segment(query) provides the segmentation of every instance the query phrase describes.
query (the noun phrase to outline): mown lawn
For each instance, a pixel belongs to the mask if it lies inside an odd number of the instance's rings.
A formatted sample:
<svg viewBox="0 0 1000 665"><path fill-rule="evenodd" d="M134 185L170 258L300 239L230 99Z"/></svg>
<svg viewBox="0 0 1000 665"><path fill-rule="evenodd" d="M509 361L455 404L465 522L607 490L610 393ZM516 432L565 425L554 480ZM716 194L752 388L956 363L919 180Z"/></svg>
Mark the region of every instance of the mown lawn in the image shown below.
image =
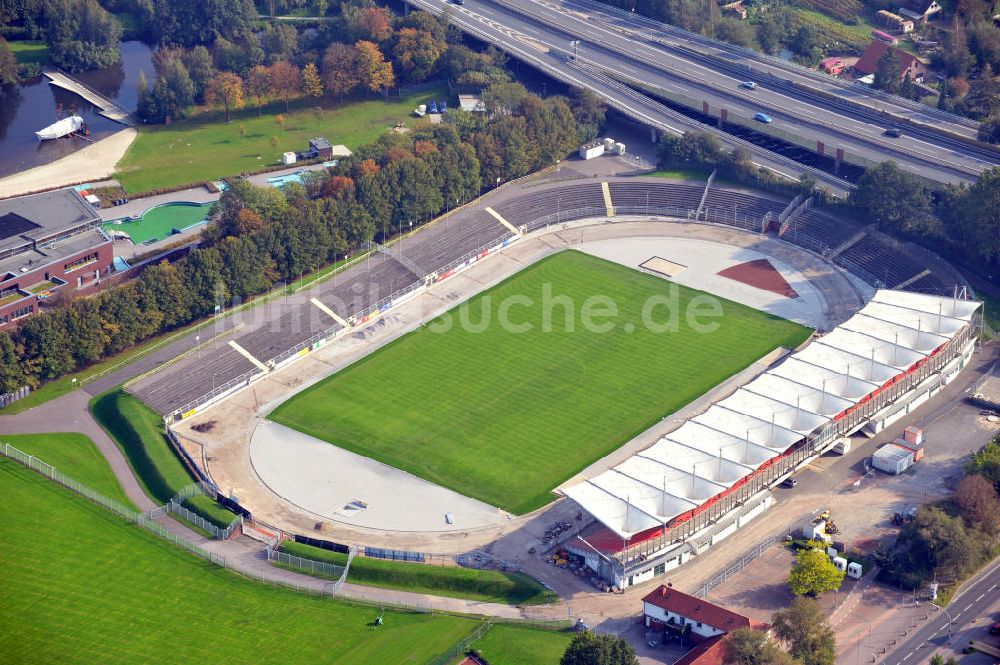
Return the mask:
<svg viewBox="0 0 1000 665"><path fill-rule="evenodd" d="M578 252L568 250L544 259L461 306L291 398L271 413L272 420L517 514L529 512L552 501L551 489L778 346L795 347L811 333L806 327ZM698 323L684 315L695 296L717 304L723 316L701 321L718 326L711 332L696 330ZM614 316L591 319L598 326L584 327L582 313L595 296L607 298L618 311ZM651 324L667 324L670 310L678 312L674 331L657 331ZM498 325L503 310L512 326ZM530 325L529 331L515 332L514 326Z"/></svg>
<svg viewBox="0 0 1000 665"><path fill-rule="evenodd" d="M401 97L363 99L339 104L325 98L314 102L301 101L286 113L283 104L270 105L260 117L255 108L246 108L234 114L231 122L226 122L224 114L214 111L198 110L194 116L168 125L142 126L138 136L120 163L115 176L131 194L192 183L198 183L278 164L284 151L306 151L309 139L324 135L332 144L343 144L353 150L372 141L400 121L411 127L429 120L412 118L412 109L432 98L446 98L446 88L442 87ZM318 104L324 107L318 120L313 110ZM280 114L286 119L280 128L275 117ZM277 148L270 143L272 135L279 138ZM241 124L247 132L240 138Z"/></svg>
<svg viewBox="0 0 1000 665"><path fill-rule="evenodd" d="M8 535L0 552L0 663L261 663L265 662L362 664L379 663L429 663L449 651L481 622L461 617L387 611L382 627L373 627L378 608L308 596L247 580L186 553L10 460L0 458L0 490L6 509L0 511L0 529Z"/></svg>
<svg viewBox="0 0 1000 665"><path fill-rule="evenodd" d="M34 456L87 487L127 506L135 508L122 489L109 464L88 436L78 433L42 433L40 434L0 434L0 443L7 443L30 455Z"/></svg>
<svg viewBox="0 0 1000 665"><path fill-rule="evenodd" d="M359 555L354 558L348 573L348 581L365 585L490 602L517 605L527 605L553 602L557 596L532 578L524 574L400 562L369 558ZM346 564L347 554L333 552L301 543L284 542L281 550L293 555L326 562L342 566Z"/></svg>
<svg viewBox="0 0 1000 665"><path fill-rule="evenodd" d="M573 633L542 630L527 630L506 625L495 625L483 637L472 644L471 648L484 657L490 665L524 665L530 663L546 663L554 665L558 663L573 637Z"/></svg>
<svg viewBox="0 0 1000 665"><path fill-rule="evenodd" d="M48 61L48 47L45 41L20 40L8 42L11 50L19 64L29 64L31 63L44 64Z"/></svg>
<svg viewBox="0 0 1000 665"><path fill-rule="evenodd" d="M117 388L93 398L90 403L90 411L99 424L119 446L146 494L159 504L164 504L184 487L195 482L167 440L162 418L134 397ZM186 500L184 505L221 528L227 526L235 519L235 515L207 497L199 495Z"/></svg>

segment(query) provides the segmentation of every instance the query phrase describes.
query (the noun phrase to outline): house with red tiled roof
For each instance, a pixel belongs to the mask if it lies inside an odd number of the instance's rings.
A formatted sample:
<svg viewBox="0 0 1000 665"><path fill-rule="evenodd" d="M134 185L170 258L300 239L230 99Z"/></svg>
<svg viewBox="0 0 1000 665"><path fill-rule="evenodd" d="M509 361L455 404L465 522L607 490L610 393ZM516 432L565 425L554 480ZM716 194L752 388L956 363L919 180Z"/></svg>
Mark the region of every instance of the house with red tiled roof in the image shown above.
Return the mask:
<svg viewBox="0 0 1000 665"><path fill-rule="evenodd" d="M927 72L927 67L913 55L905 51L890 46L880 41L873 41L854 65L855 72L862 75L874 75L879 59L890 49L894 51L900 63L900 77L901 81L908 73L912 81L921 82Z"/></svg>
<svg viewBox="0 0 1000 665"><path fill-rule="evenodd" d="M643 598L645 623L648 633L658 633L662 641L677 635L695 646L674 665L716 665L722 662L722 640L729 632L741 628L749 628L766 631L771 630L768 625L691 595L679 591L662 584Z"/></svg>

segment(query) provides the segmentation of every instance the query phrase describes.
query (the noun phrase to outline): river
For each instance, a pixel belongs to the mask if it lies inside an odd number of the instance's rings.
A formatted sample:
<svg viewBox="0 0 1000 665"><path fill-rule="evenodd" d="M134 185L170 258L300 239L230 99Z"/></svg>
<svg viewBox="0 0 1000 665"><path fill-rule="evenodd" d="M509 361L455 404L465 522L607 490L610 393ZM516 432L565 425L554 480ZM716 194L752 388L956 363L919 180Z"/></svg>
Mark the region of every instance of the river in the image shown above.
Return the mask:
<svg viewBox="0 0 1000 665"><path fill-rule="evenodd" d="M123 126L98 114L98 109L85 100L66 90L50 85L46 77L40 77L15 86L0 86L0 177L54 161L87 145L88 141L75 137L39 142L33 133L74 112L85 120L91 130L90 139L96 141L120 130ZM137 41L128 41L121 44L122 61L113 68L77 73L72 76L114 101L124 110L135 111L137 98L136 85L141 70L151 85L155 78L151 47Z"/></svg>

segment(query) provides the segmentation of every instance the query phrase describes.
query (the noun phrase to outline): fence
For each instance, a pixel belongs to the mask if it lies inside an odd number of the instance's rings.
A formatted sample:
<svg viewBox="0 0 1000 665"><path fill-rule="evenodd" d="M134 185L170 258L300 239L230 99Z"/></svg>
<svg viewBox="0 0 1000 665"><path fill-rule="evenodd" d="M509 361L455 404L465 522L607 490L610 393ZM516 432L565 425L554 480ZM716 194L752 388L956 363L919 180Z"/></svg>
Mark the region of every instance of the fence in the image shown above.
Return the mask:
<svg viewBox="0 0 1000 665"><path fill-rule="evenodd" d="M275 546L268 545L267 550L267 556L268 560L277 564L299 570L308 575L326 577L333 580L332 593L336 594L340 592L347 578L351 562L356 554L356 549L350 549L346 565L342 566L301 557L282 552Z"/></svg>
<svg viewBox="0 0 1000 665"><path fill-rule="evenodd" d="M742 570L751 563L757 559L769 548L774 544L785 539L785 534L776 534L759 543L738 559L733 562L721 573L703 584L701 588L692 595L701 598L706 598L709 592Z"/></svg>

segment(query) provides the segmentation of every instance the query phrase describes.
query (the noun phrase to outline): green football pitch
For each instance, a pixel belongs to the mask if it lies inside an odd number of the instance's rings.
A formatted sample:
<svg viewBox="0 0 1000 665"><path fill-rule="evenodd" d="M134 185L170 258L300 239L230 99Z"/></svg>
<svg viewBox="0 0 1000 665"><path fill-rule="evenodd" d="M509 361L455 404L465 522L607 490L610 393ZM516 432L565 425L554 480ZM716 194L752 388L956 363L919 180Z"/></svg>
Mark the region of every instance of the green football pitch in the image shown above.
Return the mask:
<svg viewBox="0 0 1000 665"><path fill-rule="evenodd" d="M247 580L184 552L10 460L0 457L0 493L7 508L0 511L0 529L8 535L0 552L0 652L1 663L261 663L266 662L362 664L375 663L430 663L449 653L483 622L474 618L388 611L380 628L372 625L379 608L309 596ZM566 634L516 627L503 631L538 643L524 659L517 650L520 664L533 665L554 662L547 656L566 647ZM111 470L89 467L84 476L90 481L104 479ZM511 646L499 644L500 655L506 655Z"/></svg>
<svg viewBox="0 0 1000 665"><path fill-rule="evenodd" d="M277 422L519 515L548 504L553 488L778 346L794 347L809 337L809 328L577 251L564 251L540 261L410 334L406 335L281 404L269 417ZM690 321L684 312L706 300L718 303L721 316ZM670 311L679 312L676 329L667 331ZM594 314L611 311L607 303L614 303L615 313L598 319Z"/></svg>

